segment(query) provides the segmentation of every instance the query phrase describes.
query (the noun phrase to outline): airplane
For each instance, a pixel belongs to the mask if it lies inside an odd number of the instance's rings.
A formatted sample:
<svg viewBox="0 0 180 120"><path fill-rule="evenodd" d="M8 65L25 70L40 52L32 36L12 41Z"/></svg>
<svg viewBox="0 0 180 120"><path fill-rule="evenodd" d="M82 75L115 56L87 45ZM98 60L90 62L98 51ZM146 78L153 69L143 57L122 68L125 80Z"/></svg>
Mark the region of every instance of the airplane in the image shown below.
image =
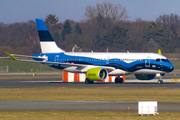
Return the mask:
<svg viewBox="0 0 180 120"><path fill-rule="evenodd" d="M121 76L124 75L134 74L137 79L142 80L151 80L155 78L155 77L159 77L158 82L158 83L162 84L163 83L162 76L173 71L174 70L174 66L172 64L165 56L161 55L161 50L157 53L141 53L119 52L66 52L57 46L43 20L41 19L36 19L36 23L39 36L40 40L41 51L42 53L35 54L32 56L14 54L10 54L7 52L5 53L9 56L14 60L23 61L35 62L39 62L45 65L61 70L74 73L82 73L86 74L86 76L85 83L90 84L94 83L94 81L100 81L104 80L109 76L119 76L115 78L115 83L123 83L123 80ZM22 59L18 59L14 56L21 57L33 58L31 59L33 60Z"/></svg>

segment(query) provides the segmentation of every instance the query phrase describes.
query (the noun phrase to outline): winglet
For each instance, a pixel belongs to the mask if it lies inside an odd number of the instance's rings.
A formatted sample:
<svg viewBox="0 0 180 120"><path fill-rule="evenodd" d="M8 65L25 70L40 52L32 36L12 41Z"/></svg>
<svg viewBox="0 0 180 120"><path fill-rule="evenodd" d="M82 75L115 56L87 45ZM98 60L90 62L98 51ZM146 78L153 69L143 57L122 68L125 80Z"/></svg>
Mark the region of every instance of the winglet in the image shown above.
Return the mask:
<svg viewBox="0 0 180 120"><path fill-rule="evenodd" d="M161 54L161 49L159 49L158 52L158 54L162 55Z"/></svg>
<svg viewBox="0 0 180 120"><path fill-rule="evenodd" d="M6 54L13 60L19 60L13 56L9 53L5 51Z"/></svg>

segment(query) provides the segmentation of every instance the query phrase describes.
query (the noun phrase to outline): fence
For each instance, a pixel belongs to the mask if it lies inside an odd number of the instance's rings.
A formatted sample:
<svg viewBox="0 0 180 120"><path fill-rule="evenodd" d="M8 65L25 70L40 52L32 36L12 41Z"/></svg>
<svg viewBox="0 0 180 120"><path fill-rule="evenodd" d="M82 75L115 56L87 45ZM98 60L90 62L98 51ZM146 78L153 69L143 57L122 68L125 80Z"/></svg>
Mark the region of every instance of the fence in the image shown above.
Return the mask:
<svg viewBox="0 0 180 120"><path fill-rule="evenodd" d="M9 72L9 66L8 65L6 66L0 66L0 72Z"/></svg>

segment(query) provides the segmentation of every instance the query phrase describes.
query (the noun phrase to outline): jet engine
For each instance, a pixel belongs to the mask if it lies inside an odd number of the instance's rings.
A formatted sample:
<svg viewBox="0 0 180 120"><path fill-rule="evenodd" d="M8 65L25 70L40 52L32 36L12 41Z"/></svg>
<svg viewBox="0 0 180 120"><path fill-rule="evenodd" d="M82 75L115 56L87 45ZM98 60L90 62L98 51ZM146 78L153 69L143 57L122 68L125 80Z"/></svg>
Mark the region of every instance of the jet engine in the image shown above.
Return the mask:
<svg viewBox="0 0 180 120"><path fill-rule="evenodd" d="M108 74L107 70L103 68L99 67L97 68L93 68L88 70L86 74L87 78L92 81L98 81L105 80L107 78Z"/></svg>

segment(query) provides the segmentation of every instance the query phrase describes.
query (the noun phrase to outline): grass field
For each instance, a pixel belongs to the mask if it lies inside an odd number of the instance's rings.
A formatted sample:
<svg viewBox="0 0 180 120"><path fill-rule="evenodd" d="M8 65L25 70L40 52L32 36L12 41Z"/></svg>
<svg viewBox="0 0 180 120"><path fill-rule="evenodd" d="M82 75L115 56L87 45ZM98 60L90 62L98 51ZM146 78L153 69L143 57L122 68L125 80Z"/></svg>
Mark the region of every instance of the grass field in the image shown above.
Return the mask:
<svg viewBox="0 0 180 120"><path fill-rule="evenodd" d="M146 116L140 116L136 113L138 112L134 112L126 111L128 112L110 111L104 112L86 111L48 111L50 112L44 111L45 112L39 111L1 111L0 114L0 119L3 120L153 120L179 120L180 116L180 113L161 112L159 113L161 114L157 115L153 116L154 115Z"/></svg>
<svg viewBox="0 0 180 120"><path fill-rule="evenodd" d="M40 88L0 88L0 101L146 101L146 100L170 102L180 102L180 88L128 88L96 87L98 88L90 87L86 88L82 87L44 87ZM160 115L152 116L139 116L136 112L126 111L128 112L112 111L103 112L87 111L0 111L0 120L41 120L71 120L93 120L91 119L98 120L153 120L151 119L158 120L168 120L172 119L175 120L179 120L180 116L180 113L170 112L160 112ZM38 63L23 62L13 61L9 59L0 59L0 66L9 66L9 72L59 72L59 70L54 69ZM14 78L21 79L30 79L35 77L38 78L44 78L44 76L18 76L14 76ZM173 65L175 66L175 70L180 70L180 61L172 61ZM4 78L8 79L12 76L7 76ZM52 76L45 76L47 78ZM62 76L56 76L59 78Z"/></svg>
<svg viewBox="0 0 180 120"><path fill-rule="evenodd" d="M171 61L174 66L175 70L180 70L180 61Z"/></svg>
<svg viewBox="0 0 180 120"><path fill-rule="evenodd" d="M59 72L59 70L49 67L40 63L29 62L15 61L14 61L10 59L0 59L0 66L4 66L9 66L9 72ZM0 71L1 71L1 67L0 67Z"/></svg>
<svg viewBox="0 0 180 120"><path fill-rule="evenodd" d="M93 87L87 87L89 88L81 87L44 87L40 88L0 88L0 100L3 101L137 101L150 100L163 101L180 102L180 88L132 88L98 87L97 88ZM149 120L179 120L180 116L180 113L174 112L162 112L158 115L152 116L154 115L146 116L139 116L137 112L125 111L124 112L120 111L63 111L0 111L0 119L3 120L93 120Z"/></svg>
<svg viewBox="0 0 180 120"><path fill-rule="evenodd" d="M59 71L59 75L49 75L35 76L0 76L0 79L47 79L47 78L51 79L55 78L62 79L62 75Z"/></svg>
<svg viewBox="0 0 180 120"><path fill-rule="evenodd" d="M180 88L137 88L107 87L41 87L39 88L0 88L0 101L155 101L174 102L180 102Z"/></svg>

